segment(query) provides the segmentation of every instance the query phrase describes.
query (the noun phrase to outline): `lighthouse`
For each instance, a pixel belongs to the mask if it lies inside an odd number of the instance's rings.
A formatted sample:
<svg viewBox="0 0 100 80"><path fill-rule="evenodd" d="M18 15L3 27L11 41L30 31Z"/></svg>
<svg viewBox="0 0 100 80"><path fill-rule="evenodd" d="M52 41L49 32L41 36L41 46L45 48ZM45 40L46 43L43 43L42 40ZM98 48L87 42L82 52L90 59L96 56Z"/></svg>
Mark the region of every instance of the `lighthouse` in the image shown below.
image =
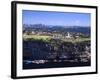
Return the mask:
<svg viewBox="0 0 100 80"><path fill-rule="evenodd" d="M71 38L71 35L68 31L66 38Z"/></svg>

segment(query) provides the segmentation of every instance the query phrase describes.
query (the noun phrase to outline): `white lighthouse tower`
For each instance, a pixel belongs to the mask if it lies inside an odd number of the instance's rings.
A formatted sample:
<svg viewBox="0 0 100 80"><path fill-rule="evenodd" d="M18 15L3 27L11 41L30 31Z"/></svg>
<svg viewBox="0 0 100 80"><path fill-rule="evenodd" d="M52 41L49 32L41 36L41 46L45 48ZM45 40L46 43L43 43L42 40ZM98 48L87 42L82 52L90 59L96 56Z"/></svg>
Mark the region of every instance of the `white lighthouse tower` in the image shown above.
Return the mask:
<svg viewBox="0 0 100 80"><path fill-rule="evenodd" d="M71 38L71 35L68 31L66 38Z"/></svg>

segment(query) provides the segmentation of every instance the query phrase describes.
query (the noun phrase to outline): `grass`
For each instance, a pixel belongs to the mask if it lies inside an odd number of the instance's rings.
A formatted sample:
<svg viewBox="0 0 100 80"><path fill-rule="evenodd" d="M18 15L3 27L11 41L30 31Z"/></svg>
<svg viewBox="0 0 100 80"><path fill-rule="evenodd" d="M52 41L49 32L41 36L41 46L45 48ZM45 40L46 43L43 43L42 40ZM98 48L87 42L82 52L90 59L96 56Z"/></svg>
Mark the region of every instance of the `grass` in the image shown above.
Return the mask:
<svg viewBox="0 0 100 80"><path fill-rule="evenodd" d="M47 42L51 40L51 37L49 36L44 35L46 36L42 35L44 36L40 35L42 36L39 35L23 35L23 39L25 40L28 39L41 40L46 41Z"/></svg>
<svg viewBox="0 0 100 80"><path fill-rule="evenodd" d="M47 42L51 42L49 41L53 38L51 36L41 35L23 35L23 39L25 40L29 39L38 40L42 40ZM76 43L77 42L90 41L92 39L88 38L84 38L78 37L80 38L75 38L77 39L73 38L61 39L61 41L68 42Z"/></svg>
<svg viewBox="0 0 100 80"><path fill-rule="evenodd" d="M66 42L70 42L74 43L77 42L90 41L92 39L88 38L80 38L80 37L75 39L73 38L65 39L61 39Z"/></svg>

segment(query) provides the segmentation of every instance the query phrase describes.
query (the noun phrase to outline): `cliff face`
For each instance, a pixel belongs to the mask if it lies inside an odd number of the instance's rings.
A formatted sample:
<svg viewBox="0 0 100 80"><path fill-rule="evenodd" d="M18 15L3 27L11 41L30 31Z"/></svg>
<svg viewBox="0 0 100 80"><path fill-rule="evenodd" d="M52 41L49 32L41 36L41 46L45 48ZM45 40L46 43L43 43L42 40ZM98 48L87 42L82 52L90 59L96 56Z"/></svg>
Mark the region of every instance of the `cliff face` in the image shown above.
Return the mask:
<svg viewBox="0 0 100 80"><path fill-rule="evenodd" d="M91 50L90 45L90 41L79 42L75 43L69 42L55 42L57 41L49 43L48 42L38 41L23 41L23 59L26 60L55 60L53 59L60 60L64 60L62 59L67 60L73 60L77 59L79 61L83 61L81 60L85 61L82 59L88 60L86 61L90 60L90 56L91 52L90 52Z"/></svg>

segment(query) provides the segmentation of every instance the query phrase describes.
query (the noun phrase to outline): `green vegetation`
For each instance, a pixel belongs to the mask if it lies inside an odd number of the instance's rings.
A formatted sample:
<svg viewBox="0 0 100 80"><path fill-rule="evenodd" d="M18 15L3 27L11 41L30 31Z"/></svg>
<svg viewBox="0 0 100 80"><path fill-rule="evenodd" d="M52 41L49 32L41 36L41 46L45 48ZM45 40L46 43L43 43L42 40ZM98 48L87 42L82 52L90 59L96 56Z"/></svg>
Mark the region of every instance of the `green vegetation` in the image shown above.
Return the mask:
<svg viewBox="0 0 100 80"><path fill-rule="evenodd" d="M79 42L90 41L90 38L79 38L81 37L77 38L75 40L75 38L63 39L61 39L65 42L73 42L71 43Z"/></svg>
<svg viewBox="0 0 100 80"><path fill-rule="evenodd" d="M51 36L43 35L23 35L23 39L26 40L41 40L45 42L50 42L53 38ZM79 38L72 38L60 39L61 41L66 42L70 42L74 43L79 42L90 41L90 40L89 36L88 38L77 37Z"/></svg>
<svg viewBox="0 0 100 80"><path fill-rule="evenodd" d="M46 36L34 35L23 35L23 39L26 40L30 40L28 39L35 40L42 40L46 42L48 42L52 39L51 38L50 36Z"/></svg>

